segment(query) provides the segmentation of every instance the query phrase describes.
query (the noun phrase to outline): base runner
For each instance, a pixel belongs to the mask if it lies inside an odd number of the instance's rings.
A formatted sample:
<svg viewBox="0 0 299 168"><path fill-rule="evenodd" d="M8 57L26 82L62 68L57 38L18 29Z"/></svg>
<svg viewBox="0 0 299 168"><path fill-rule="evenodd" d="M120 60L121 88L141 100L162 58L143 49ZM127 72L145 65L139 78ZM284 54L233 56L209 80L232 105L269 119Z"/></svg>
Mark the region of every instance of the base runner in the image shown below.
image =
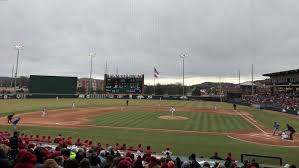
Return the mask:
<svg viewBox="0 0 299 168"><path fill-rule="evenodd" d="M21 119L20 117L17 117L12 123L14 127L15 130L16 128L16 126Z"/></svg>

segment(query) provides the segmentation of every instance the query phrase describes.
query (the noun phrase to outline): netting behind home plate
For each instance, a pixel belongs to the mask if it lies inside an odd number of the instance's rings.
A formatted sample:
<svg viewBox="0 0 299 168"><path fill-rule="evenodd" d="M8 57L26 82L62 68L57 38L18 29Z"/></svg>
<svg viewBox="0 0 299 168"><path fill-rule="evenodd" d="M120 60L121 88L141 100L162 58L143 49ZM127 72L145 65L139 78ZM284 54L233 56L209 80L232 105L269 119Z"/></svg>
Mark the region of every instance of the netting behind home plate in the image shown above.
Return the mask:
<svg viewBox="0 0 299 168"><path fill-rule="evenodd" d="M281 167L282 163L282 158L278 157L266 156L259 155L245 154L241 154L241 160L242 162L246 160L250 161L250 162L254 159L256 163L262 164L265 165L280 165Z"/></svg>

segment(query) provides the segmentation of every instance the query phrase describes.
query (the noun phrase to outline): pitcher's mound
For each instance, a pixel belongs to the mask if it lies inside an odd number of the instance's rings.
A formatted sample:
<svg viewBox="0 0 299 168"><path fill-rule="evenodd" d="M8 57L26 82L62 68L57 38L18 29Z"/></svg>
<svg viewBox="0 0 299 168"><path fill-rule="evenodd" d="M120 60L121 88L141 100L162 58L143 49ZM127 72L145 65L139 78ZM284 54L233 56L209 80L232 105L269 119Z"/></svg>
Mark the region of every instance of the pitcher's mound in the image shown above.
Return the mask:
<svg viewBox="0 0 299 168"><path fill-rule="evenodd" d="M166 115L165 116L161 116L157 117L160 119L169 120L188 120L189 118L181 116L172 116Z"/></svg>

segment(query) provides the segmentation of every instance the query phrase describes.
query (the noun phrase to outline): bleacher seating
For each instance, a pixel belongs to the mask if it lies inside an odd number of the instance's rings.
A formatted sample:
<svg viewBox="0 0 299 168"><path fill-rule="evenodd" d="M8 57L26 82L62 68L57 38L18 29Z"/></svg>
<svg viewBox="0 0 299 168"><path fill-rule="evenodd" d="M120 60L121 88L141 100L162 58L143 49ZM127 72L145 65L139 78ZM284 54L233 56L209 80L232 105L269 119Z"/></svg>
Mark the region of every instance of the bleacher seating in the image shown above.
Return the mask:
<svg viewBox="0 0 299 168"><path fill-rule="evenodd" d="M64 138L61 134L52 139L51 136L45 136L35 135L35 136L22 133L20 135L15 133L13 136L7 131L0 131L0 158L0 166L19 168L31 168L46 166L49 164L66 168L73 167L95 167L136 168L151 168L155 167L168 168L178 168L217 167L219 168L224 167L234 168L238 167L251 168L257 167L256 163L251 163L247 161L244 166L244 164L234 160L230 152L224 160L218 160L213 157L211 159L203 158L196 158L195 153L188 157L171 155L173 154L168 147L162 154L152 151L151 146L147 146L144 150L140 144L135 148L131 146L127 148L126 143L121 146L117 143L113 146L106 144L105 147L99 143L95 145L91 140L84 140L83 143L79 137L74 144L73 142L73 137ZM292 168L293 164L288 166Z"/></svg>

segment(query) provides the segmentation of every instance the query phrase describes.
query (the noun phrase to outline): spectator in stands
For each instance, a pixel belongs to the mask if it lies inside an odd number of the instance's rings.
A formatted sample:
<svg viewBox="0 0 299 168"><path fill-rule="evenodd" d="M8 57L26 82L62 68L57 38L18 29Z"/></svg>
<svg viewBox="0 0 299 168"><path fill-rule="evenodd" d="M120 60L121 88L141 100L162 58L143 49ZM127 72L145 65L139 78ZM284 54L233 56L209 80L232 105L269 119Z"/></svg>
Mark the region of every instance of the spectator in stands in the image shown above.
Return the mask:
<svg viewBox="0 0 299 168"><path fill-rule="evenodd" d="M41 138L40 140L39 135L36 135L36 139L35 137L34 141L39 142L41 142Z"/></svg>
<svg viewBox="0 0 299 168"><path fill-rule="evenodd" d="M47 142L46 136L42 136L41 142Z"/></svg>
<svg viewBox="0 0 299 168"><path fill-rule="evenodd" d="M175 164L171 159L168 163L168 168L174 168L175 166Z"/></svg>
<svg viewBox="0 0 299 168"><path fill-rule="evenodd" d="M43 168L59 168L59 166L54 159L47 159L44 163Z"/></svg>
<svg viewBox="0 0 299 168"><path fill-rule="evenodd" d="M33 135L30 135L30 136L29 140L32 141L34 141Z"/></svg>
<svg viewBox="0 0 299 168"><path fill-rule="evenodd" d="M254 158L253 158L251 162L251 165L255 167L255 168L259 168L259 164L256 162Z"/></svg>
<svg viewBox="0 0 299 168"><path fill-rule="evenodd" d="M105 154L106 154L105 150L102 150L99 155L98 157L100 158L100 165L101 167L105 167L106 165L106 161Z"/></svg>
<svg viewBox="0 0 299 168"><path fill-rule="evenodd" d="M77 146L82 146L83 145L81 141L80 142L80 138L78 138L75 144Z"/></svg>
<svg viewBox="0 0 299 168"><path fill-rule="evenodd" d="M133 146L129 146L129 148L127 148L127 150L132 152L136 152L136 149L133 148Z"/></svg>
<svg viewBox="0 0 299 168"><path fill-rule="evenodd" d="M190 162L189 161L185 161L185 163L184 161L181 168L190 168Z"/></svg>
<svg viewBox="0 0 299 168"><path fill-rule="evenodd" d="M54 157L56 158L54 159L58 165L59 167L60 168L64 167L63 166L63 163L64 161L62 157L60 156L56 156L58 157Z"/></svg>
<svg viewBox="0 0 299 168"><path fill-rule="evenodd" d="M117 145L113 146L113 150L119 150L120 149L119 144L120 143L116 143L116 144Z"/></svg>
<svg viewBox="0 0 299 168"><path fill-rule="evenodd" d="M80 163L80 168L90 168L91 166L90 161L86 158L85 158L81 160Z"/></svg>
<svg viewBox="0 0 299 168"><path fill-rule="evenodd" d="M143 168L141 156L139 156L136 161L133 167L134 168Z"/></svg>
<svg viewBox="0 0 299 168"><path fill-rule="evenodd" d="M224 160L222 158L218 156L218 152L215 152L213 156L209 158L211 159L220 160Z"/></svg>
<svg viewBox="0 0 299 168"><path fill-rule="evenodd" d="M19 154L15 164L14 168L38 168L38 166L36 164L37 159L35 155L31 153L26 151L21 151L23 152Z"/></svg>
<svg viewBox="0 0 299 168"><path fill-rule="evenodd" d="M142 152L143 152L143 150L140 143L139 145L138 143L138 146L136 150Z"/></svg>
<svg viewBox="0 0 299 168"><path fill-rule="evenodd" d="M232 158L232 153L230 151L225 159L227 161L234 161L233 156Z"/></svg>
<svg viewBox="0 0 299 168"><path fill-rule="evenodd" d="M101 161L95 154L92 154L90 158L89 158L91 166L91 168L102 168L100 167Z"/></svg>
<svg viewBox="0 0 299 168"><path fill-rule="evenodd" d="M162 152L163 155L167 155L167 152L170 157L172 154L172 152L171 152L169 147L168 147L163 151Z"/></svg>
<svg viewBox="0 0 299 168"><path fill-rule="evenodd" d="M1 144L0 151L0 163L1 167L13 168L12 167L12 162L8 159L7 154L8 150L8 146L7 148L6 145Z"/></svg>
<svg viewBox="0 0 299 168"><path fill-rule="evenodd" d="M203 168L210 168L210 164L208 162L204 162L203 164Z"/></svg>
<svg viewBox="0 0 299 168"><path fill-rule="evenodd" d="M114 159L113 155L108 155L106 159L106 167L108 168L112 168L113 164L113 159Z"/></svg>
<svg viewBox="0 0 299 168"><path fill-rule="evenodd" d="M168 165L165 158L161 157L163 158L160 158L160 162L161 168L168 168Z"/></svg>
<svg viewBox="0 0 299 168"><path fill-rule="evenodd" d="M119 149L122 150L126 150L127 148L126 149L126 144L122 144L124 145Z"/></svg>
<svg viewBox="0 0 299 168"><path fill-rule="evenodd" d="M289 168L296 168L296 165L292 164L287 167Z"/></svg>
<svg viewBox="0 0 299 168"><path fill-rule="evenodd" d="M198 163L196 159L196 155L195 154L191 154L190 158L189 156L190 166L192 168L200 168L201 167L199 163Z"/></svg>
<svg viewBox="0 0 299 168"><path fill-rule="evenodd" d="M47 142L50 143L52 143L51 138L51 136L48 136Z"/></svg>
<svg viewBox="0 0 299 168"><path fill-rule="evenodd" d="M64 168L78 168L79 166L79 164L77 160L67 160L65 164Z"/></svg>
<svg viewBox="0 0 299 168"><path fill-rule="evenodd" d="M149 156L154 152L152 151L151 150L151 146L147 146L147 148L144 152L144 154Z"/></svg>
<svg viewBox="0 0 299 168"><path fill-rule="evenodd" d="M61 134L60 134L54 138L54 143L59 143L62 138Z"/></svg>
<svg viewBox="0 0 299 168"><path fill-rule="evenodd" d="M17 155L19 150L18 151L19 143L21 143L21 140L19 138L19 132L15 131L13 135L13 137L11 137L9 141L11 143L9 144L11 149L11 154L13 158Z"/></svg>
<svg viewBox="0 0 299 168"><path fill-rule="evenodd" d="M177 168L181 168L182 164L182 162L180 158L178 156L175 161L175 167Z"/></svg>
<svg viewBox="0 0 299 168"><path fill-rule="evenodd" d="M68 137L66 141L67 146L68 145L72 145L73 143L72 142L72 138L70 137Z"/></svg>
<svg viewBox="0 0 299 168"><path fill-rule="evenodd" d="M149 164L144 167L147 168L160 168L160 167L157 163L157 159L155 157L151 157L150 160Z"/></svg>
<svg viewBox="0 0 299 168"><path fill-rule="evenodd" d="M225 168L225 166L221 163L220 162L216 168Z"/></svg>

